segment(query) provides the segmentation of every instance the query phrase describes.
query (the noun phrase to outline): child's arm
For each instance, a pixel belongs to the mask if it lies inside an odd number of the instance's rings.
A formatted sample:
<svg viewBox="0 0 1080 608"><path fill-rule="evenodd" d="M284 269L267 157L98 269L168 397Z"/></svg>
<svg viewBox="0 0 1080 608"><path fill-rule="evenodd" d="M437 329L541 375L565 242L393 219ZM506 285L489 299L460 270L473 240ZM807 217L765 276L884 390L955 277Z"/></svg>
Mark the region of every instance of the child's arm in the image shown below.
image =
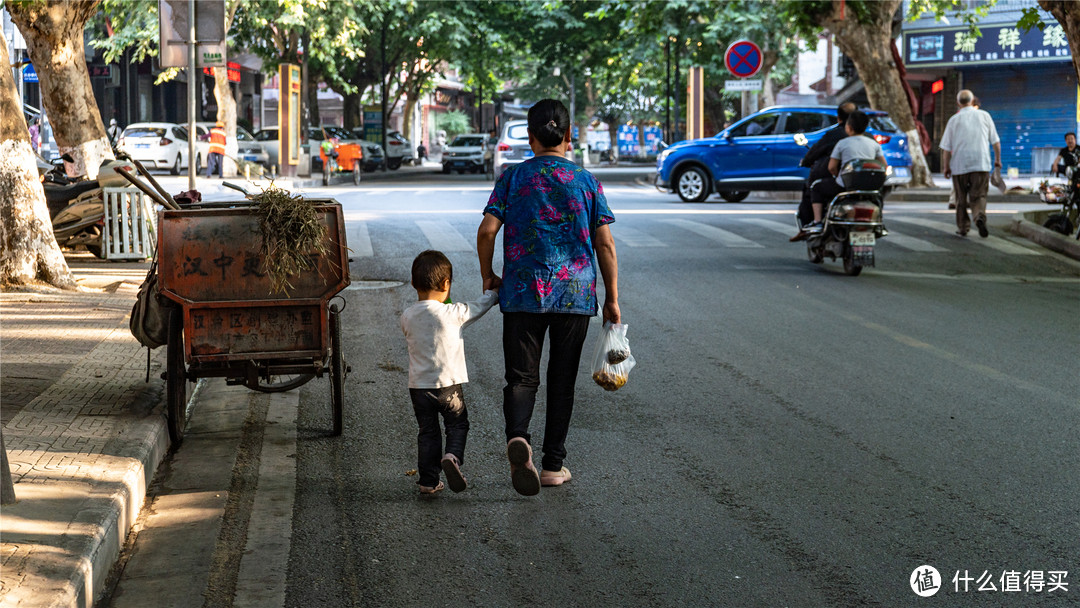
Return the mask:
<svg viewBox="0 0 1080 608"><path fill-rule="evenodd" d="M494 304L498 302L498 291L494 290L486 290L482 297L475 301L466 303L460 303L455 305L458 309L463 328L476 321L492 308Z"/></svg>

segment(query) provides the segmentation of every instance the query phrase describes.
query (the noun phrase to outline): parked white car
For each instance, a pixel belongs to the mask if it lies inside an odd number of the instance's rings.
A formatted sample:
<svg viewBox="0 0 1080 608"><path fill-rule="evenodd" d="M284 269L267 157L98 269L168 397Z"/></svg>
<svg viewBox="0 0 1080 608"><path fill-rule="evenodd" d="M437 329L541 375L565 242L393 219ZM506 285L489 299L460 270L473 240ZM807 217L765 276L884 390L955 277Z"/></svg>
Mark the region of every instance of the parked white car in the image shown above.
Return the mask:
<svg viewBox="0 0 1080 608"><path fill-rule="evenodd" d="M279 165L279 149L280 145L278 127L276 126L271 126L260 130L254 136L255 140L260 144L267 155L267 161L271 167L275 167Z"/></svg>
<svg viewBox="0 0 1080 608"><path fill-rule="evenodd" d="M146 122L132 124L126 127L119 138L118 148L148 168L168 169L172 175L179 175L181 170L188 167L188 133L185 127L172 123Z"/></svg>
<svg viewBox="0 0 1080 608"><path fill-rule="evenodd" d="M388 132L385 154L386 162L386 167L391 170L397 170L403 164L417 164L417 159L416 152L413 148L410 141L399 131L394 130ZM351 131L357 138L362 138L364 134L363 128L355 128Z"/></svg>

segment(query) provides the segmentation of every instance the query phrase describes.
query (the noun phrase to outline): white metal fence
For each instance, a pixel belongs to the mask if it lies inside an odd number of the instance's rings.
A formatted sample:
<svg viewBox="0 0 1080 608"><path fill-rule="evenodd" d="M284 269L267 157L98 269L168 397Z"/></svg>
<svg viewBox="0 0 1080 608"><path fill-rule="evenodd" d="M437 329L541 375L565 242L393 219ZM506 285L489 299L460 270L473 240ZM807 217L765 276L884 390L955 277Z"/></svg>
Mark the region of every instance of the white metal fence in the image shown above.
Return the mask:
<svg viewBox="0 0 1080 608"><path fill-rule="evenodd" d="M136 188L105 188L104 227L102 238L102 251L106 260L147 259L153 256L156 240L157 217L152 200Z"/></svg>

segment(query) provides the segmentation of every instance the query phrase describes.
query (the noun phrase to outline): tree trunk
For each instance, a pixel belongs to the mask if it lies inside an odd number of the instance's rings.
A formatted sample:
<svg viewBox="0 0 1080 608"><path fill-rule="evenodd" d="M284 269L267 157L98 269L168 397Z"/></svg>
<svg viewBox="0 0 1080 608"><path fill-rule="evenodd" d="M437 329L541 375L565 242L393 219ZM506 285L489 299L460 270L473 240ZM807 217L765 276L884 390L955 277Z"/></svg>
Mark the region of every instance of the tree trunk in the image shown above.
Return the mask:
<svg viewBox="0 0 1080 608"><path fill-rule="evenodd" d="M1069 43L1074 70L1080 83L1080 4L1072 0L1039 0L1038 4L1044 10L1052 14L1062 27Z"/></svg>
<svg viewBox="0 0 1080 608"><path fill-rule="evenodd" d="M887 112L908 138L908 148L912 161L910 186L933 186L930 171L921 147L921 142L912 111L895 65L892 60L891 41L891 30L892 18L902 0L887 0L866 3L867 8L873 10L873 23L857 23L852 12L848 12L846 19L839 19L841 0L833 0L833 12L825 26L834 33L838 47L852 59L864 84L872 108Z"/></svg>
<svg viewBox="0 0 1080 608"><path fill-rule="evenodd" d="M213 69L215 82L214 92L217 103L217 113L216 120L224 123L227 136L226 154L224 160L223 171L225 177L234 177L237 173L238 144L237 135L237 105L228 79L227 68L216 67Z"/></svg>
<svg viewBox="0 0 1080 608"><path fill-rule="evenodd" d="M348 130L358 127L363 127L362 112L362 97L363 91L357 91L359 92L343 95L343 106L344 128Z"/></svg>
<svg viewBox="0 0 1080 608"><path fill-rule="evenodd" d="M31 283L40 280L65 289L75 289L76 284L54 237L43 189L39 180L27 126L21 110L21 102L12 74L6 39L0 39L0 96L0 285Z"/></svg>
<svg viewBox="0 0 1080 608"><path fill-rule="evenodd" d="M51 122L60 153L69 153L76 161L67 167L69 174L95 178L102 160L114 158L94 96L84 54L84 28L86 23L96 12L100 0L48 0L48 2L6 2L7 10L26 40L31 60L39 76L43 105Z"/></svg>
<svg viewBox="0 0 1080 608"><path fill-rule="evenodd" d="M223 68L214 68L215 87L214 91L218 109L216 120L224 123L227 136L226 154L223 164L223 173L225 177L231 177L237 174L237 160L239 156L239 143L237 139L237 106L235 97L228 79L228 71L227 66ZM230 30L241 0L229 0L226 3L225 28L226 36Z"/></svg>
<svg viewBox="0 0 1080 608"><path fill-rule="evenodd" d="M772 69L779 59L779 52L767 50L763 52L763 59L762 66L759 72L755 77L761 79L763 83L761 92L759 95L759 109L768 107L776 104L775 93L774 87L770 79L770 74Z"/></svg>
<svg viewBox="0 0 1080 608"><path fill-rule="evenodd" d="M402 132L409 140L414 149L418 145L419 141L412 132L412 119L417 100L412 94L406 97L406 102L403 111L403 125Z"/></svg>

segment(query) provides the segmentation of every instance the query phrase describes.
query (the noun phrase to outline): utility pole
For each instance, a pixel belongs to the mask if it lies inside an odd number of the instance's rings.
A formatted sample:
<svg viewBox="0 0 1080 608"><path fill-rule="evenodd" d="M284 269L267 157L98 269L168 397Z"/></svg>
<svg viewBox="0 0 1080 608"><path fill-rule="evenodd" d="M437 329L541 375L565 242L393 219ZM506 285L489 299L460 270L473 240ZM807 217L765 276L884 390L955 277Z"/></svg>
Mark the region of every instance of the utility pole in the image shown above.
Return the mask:
<svg viewBox="0 0 1080 608"><path fill-rule="evenodd" d="M188 49L188 149L189 153L188 164L188 190L196 190L196 171L195 163L196 153L195 149L196 131L196 86L197 82L196 61L196 31L195 0L189 0L188 7L189 40Z"/></svg>
<svg viewBox="0 0 1080 608"><path fill-rule="evenodd" d="M672 139L671 122L671 64L670 49L671 37L669 36L665 42L664 50L665 60L665 127L664 134L666 142L670 143L674 140Z"/></svg>

